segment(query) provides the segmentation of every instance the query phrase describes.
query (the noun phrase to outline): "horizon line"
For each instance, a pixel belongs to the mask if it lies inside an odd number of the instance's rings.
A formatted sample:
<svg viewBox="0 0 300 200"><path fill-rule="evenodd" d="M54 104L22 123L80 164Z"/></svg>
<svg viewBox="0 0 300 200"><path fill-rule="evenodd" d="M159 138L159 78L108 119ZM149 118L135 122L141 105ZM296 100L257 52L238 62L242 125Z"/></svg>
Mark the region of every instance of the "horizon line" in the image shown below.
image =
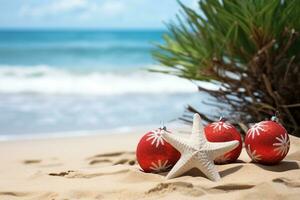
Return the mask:
<svg viewBox="0 0 300 200"><path fill-rule="evenodd" d="M151 31L165 31L168 29L165 27L159 27L161 28L155 27L131 27L127 28L117 27L102 27L104 28L96 27L0 27L0 31L44 31L146 31L144 30Z"/></svg>

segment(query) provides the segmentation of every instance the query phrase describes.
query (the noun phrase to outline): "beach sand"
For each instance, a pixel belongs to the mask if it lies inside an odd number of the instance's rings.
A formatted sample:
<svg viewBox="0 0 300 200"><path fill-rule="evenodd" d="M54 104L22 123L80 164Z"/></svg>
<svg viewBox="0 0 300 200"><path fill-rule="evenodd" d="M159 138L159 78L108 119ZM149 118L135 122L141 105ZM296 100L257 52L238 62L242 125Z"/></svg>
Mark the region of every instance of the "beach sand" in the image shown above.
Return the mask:
<svg viewBox="0 0 300 200"><path fill-rule="evenodd" d="M244 149L237 163L218 166L222 180L218 182L212 182L195 171L190 171L184 176L167 181L164 174L148 174L140 171L135 159L135 148L140 138L145 131L140 130L130 134L117 134L55 139L25 140L0 142L0 199L10 200L17 199L45 199L49 200L66 199L133 199L181 199L284 199L300 199L300 139L290 136L291 142L291 148L287 157L280 164L273 166L265 166L251 163Z"/></svg>

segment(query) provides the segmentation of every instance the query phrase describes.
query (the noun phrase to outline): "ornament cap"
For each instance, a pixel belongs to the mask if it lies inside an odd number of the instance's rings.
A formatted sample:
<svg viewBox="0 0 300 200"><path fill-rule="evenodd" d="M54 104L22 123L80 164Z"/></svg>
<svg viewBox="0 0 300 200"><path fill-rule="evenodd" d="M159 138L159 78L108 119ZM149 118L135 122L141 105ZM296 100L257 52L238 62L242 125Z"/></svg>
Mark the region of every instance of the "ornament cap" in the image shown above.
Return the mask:
<svg viewBox="0 0 300 200"><path fill-rule="evenodd" d="M274 115L271 117L271 121L273 121L278 123L279 121L278 115L279 117L279 111L276 111Z"/></svg>
<svg viewBox="0 0 300 200"><path fill-rule="evenodd" d="M229 119L225 118L222 114L222 116L220 116L219 121L224 122L225 122Z"/></svg>
<svg viewBox="0 0 300 200"><path fill-rule="evenodd" d="M161 126L160 129L166 131L167 131L167 127L165 126Z"/></svg>
<svg viewBox="0 0 300 200"><path fill-rule="evenodd" d="M161 121L160 123L161 125L159 129L162 130L167 131L165 132L169 132L167 130L167 128L164 123L164 121Z"/></svg>
<svg viewBox="0 0 300 200"><path fill-rule="evenodd" d="M278 118L276 116L272 116L271 119L271 121L278 122Z"/></svg>

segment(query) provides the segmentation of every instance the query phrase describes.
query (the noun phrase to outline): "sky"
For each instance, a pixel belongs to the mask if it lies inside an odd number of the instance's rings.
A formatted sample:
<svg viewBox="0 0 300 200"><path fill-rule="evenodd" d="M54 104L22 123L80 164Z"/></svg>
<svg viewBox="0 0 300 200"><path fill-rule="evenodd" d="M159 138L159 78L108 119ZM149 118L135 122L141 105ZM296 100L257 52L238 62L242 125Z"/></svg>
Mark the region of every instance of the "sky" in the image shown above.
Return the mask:
<svg viewBox="0 0 300 200"><path fill-rule="evenodd" d="M154 29L159 29L164 27L163 22L167 22L174 18L179 11L179 7L176 0L0 0L0 28L101 28L105 29L109 28L124 29L137 29L141 28ZM197 8L197 0L181 0L184 4L194 8Z"/></svg>

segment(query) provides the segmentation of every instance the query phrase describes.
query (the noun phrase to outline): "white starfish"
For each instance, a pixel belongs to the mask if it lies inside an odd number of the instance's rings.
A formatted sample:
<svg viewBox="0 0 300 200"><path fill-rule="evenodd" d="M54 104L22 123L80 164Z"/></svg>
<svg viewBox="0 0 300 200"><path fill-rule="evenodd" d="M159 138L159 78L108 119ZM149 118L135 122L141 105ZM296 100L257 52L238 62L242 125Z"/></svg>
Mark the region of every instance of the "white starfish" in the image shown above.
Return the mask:
<svg viewBox="0 0 300 200"><path fill-rule="evenodd" d="M222 128L228 129L232 127L231 125L225 122L221 121L217 122L214 122L211 124L214 130L217 129L220 131Z"/></svg>
<svg viewBox="0 0 300 200"><path fill-rule="evenodd" d="M181 175L189 170L193 168L197 168L201 171L210 179L214 181L220 180L220 176L214 163L214 159L228 152L237 147L239 143L237 140L228 142L222 142L216 143L208 142L204 135L204 131L199 114L194 114L192 133L189 139L181 138L173 134L169 134L163 133L162 135L165 140L172 145L181 153L181 157L175 165L168 174L166 178L168 179L176 177Z"/></svg>
<svg viewBox="0 0 300 200"><path fill-rule="evenodd" d="M252 137L253 140L256 135L260 135L261 131L265 132L263 131L267 130L264 128L268 127L266 125L267 122L266 121L262 121L262 122L257 123L252 126L248 131L247 133L247 137L253 136Z"/></svg>
<svg viewBox="0 0 300 200"><path fill-rule="evenodd" d="M162 163L162 162L163 161L159 160L156 162L158 163L152 162L150 168L151 169L155 172L157 173L166 171L166 170L172 166L170 163L168 166L168 162L170 161L166 160L166 161Z"/></svg>
<svg viewBox="0 0 300 200"><path fill-rule="evenodd" d="M283 134L285 135L280 135L280 139L279 137L276 137L277 143L273 143L273 147L274 145L275 147L274 151L277 151L277 155L281 154L279 155L283 156L284 155L288 152L290 145L290 143L287 133Z"/></svg>
<svg viewBox="0 0 300 200"><path fill-rule="evenodd" d="M162 145L164 145L164 139L162 137L162 133L166 131L165 130L161 128L157 129L159 130L155 130L153 131L149 134L147 139L145 140L147 141L151 140L151 145L155 144L156 148L157 147L161 144Z"/></svg>
<svg viewBox="0 0 300 200"><path fill-rule="evenodd" d="M252 151L251 150L250 144L248 144L246 150L251 159L256 162L259 160L261 160L261 155L257 154L256 155L256 150Z"/></svg>

